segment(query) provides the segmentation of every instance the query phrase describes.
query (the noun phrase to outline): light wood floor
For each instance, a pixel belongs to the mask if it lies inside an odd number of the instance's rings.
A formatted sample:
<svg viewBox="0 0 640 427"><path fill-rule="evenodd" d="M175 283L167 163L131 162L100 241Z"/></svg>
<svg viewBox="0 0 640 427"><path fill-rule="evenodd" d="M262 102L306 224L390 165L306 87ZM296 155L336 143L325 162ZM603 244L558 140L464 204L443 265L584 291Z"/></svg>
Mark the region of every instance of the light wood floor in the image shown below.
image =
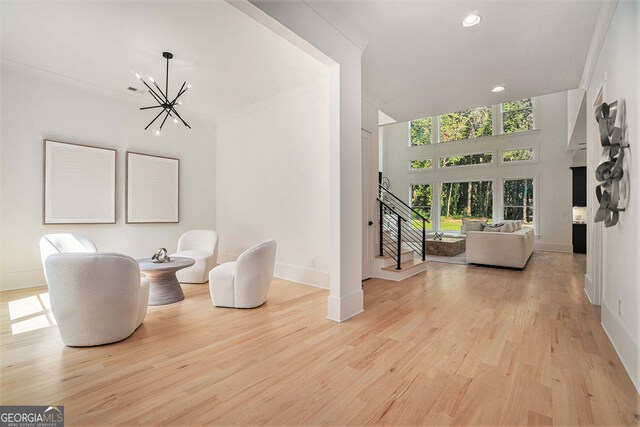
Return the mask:
<svg viewBox="0 0 640 427"><path fill-rule="evenodd" d="M582 289L585 257L568 254L535 253L525 271L431 263L428 271L399 283L374 279L364 282L366 313L340 325L326 319L326 291L275 279L267 304L255 310L222 309L211 306L207 286L184 285L186 300L172 305L151 307L143 325L129 339L116 344L92 348L65 348L54 325L19 334L25 319L38 319L43 313L34 313L11 320L9 307L16 314L47 289L5 292L0 295L1 379L1 404L64 404L68 425L143 424L193 424L354 425L370 423L393 425L432 424L639 425L639 398L599 323L599 310L588 303Z"/></svg>

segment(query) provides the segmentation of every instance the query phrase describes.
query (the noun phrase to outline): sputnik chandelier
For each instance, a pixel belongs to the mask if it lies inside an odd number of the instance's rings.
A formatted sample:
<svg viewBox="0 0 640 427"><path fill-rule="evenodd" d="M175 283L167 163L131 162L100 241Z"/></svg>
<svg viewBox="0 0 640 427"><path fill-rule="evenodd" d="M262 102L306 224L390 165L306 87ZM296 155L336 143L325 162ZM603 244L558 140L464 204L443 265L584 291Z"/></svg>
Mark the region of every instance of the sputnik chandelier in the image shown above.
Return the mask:
<svg viewBox="0 0 640 427"><path fill-rule="evenodd" d="M148 88L150 93L158 105L140 108L140 110L147 110L160 108L161 110L149 124L145 127L145 131L164 114L164 117L159 127L155 132L156 136L160 134L165 123L168 118L172 118L174 123L182 122L187 127L191 130L191 127L180 115L176 110L176 105L182 105L182 102L177 100L192 86L185 81L182 85L176 96L171 101L169 98L168 86L169 76L169 60L173 58L173 54L169 52L163 52L162 56L166 59L166 69L165 92L161 90L157 83L151 76L147 79L155 86L155 90L137 73L134 75Z"/></svg>

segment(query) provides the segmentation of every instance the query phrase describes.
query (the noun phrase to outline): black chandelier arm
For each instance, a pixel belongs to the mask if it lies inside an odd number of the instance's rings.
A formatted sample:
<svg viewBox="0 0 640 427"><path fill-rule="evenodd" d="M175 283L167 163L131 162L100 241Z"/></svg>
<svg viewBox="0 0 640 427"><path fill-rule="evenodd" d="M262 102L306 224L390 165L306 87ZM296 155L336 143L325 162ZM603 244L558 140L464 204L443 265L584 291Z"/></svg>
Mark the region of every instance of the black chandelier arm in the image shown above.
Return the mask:
<svg viewBox="0 0 640 427"><path fill-rule="evenodd" d="M155 80L154 79L153 83L160 93L164 99L164 103L165 101L168 105L169 102L167 97L162 91Z"/></svg>
<svg viewBox="0 0 640 427"><path fill-rule="evenodd" d="M176 96L171 103L171 104L175 104L177 100L187 89L185 89L186 81L182 83L182 85Z"/></svg>
<svg viewBox="0 0 640 427"><path fill-rule="evenodd" d="M190 129L191 129L191 126L186 122L184 120L175 109L172 105L171 110L177 116L182 122L182 123Z"/></svg>
<svg viewBox="0 0 640 427"><path fill-rule="evenodd" d="M159 117L160 117L165 110L164 109L148 124L145 128L146 131L158 118Z"/></svg>
<svg viewBox="0 0 640 427"><path fill-rule="evenodd" d="M153 97L156 102L160 105L164 104L164 100L162 99L160 95L159 95L149 86L148 86Z"/></svg>
<svg viewBox="0 0 640 427"><path fill-rule="evenodd" d="M178 93L174 99L173 97L173 102L177 102L176 101L181 95L187 91L187 89L183 88L186 86L187 82L183 82L182 85L181 87L180 85L180 91L179 89Z"/></svg>
<svg viewBox="0 0 640 427"><path fill-rule="evenodd" d="M170 114L169 110L163 110L166 111L166 114L160 126L159 131L161 131L166 121Z"/></svg>
<svg viewBox="0 0 640 427"><path fill-rule="evenodd" d="M171 109L173 112L182 123L186 126L191 129L191 127L180 115L175 109L175 108L172 107Z"/></svg>
<svg viewBox="0 0 640 427"><path fill-rule="evenodd" d="M158 108L164 108L164 106L162 105L156 105L158 106L143 107L139 109L142 110L153 109Z"/></svg>
<svg viewBox="0 0 640 427"><path fill-rule="evenodd" d="M162 104L163 102L160 96L156 94L152 87L147 84L141 77L140 79L143 83L149 90L151 94L154 98L159 104Z"/></svg>

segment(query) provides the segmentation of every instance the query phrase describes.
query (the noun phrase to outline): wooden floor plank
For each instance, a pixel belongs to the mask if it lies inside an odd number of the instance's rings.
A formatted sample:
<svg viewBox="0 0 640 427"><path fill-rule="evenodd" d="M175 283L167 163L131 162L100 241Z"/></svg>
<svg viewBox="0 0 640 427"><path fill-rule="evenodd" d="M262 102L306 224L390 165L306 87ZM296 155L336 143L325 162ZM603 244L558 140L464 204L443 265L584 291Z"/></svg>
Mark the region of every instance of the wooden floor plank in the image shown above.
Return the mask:
<svg viewBox="0 0 640 427"><path fill-rule="evenodd" d="M274 278L267 304L251 311L212 307L207 285L183 285L186 299L172 305L151 307L143 324L127 341L93 348L65 348L45 304L29 311L29 303L46 300L46 287L0 293L1 378L0 387L1 404L64 404L68 425L195 425L214 424L259 425L427 425L639 425L640 400L601 326L598 307L590 305L583 292L585 258L581 255L536 252L524 271L428 262L429 270L398 283L376 279L364 282L365 312L341 325L326 319L326 291ZM34 318L41 326L25 331Z"/></svg>

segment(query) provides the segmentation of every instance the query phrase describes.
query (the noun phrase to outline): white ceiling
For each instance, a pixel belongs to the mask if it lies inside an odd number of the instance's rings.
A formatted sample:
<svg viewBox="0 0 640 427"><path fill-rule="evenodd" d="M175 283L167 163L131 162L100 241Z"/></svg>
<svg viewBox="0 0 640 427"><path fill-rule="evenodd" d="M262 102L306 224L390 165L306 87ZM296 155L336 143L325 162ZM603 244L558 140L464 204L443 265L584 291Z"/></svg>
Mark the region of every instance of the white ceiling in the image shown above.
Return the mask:
<svg viewBox="0 0 640 427"><path fill-rule="evenodd" d="M161 55L163 51L171 51L175 56L170 65L170 93L177 92L184 79L193 84L193 88L182 97L184 110L197 112L213 118L230 114L284 92L327 77L326 68L291 44L223 1L198 2L182 1L178 2L56 1L0 1L1 17L2 56L7 63L42 70L102 88L126 94L128 86L143 87L132 72L153 76L164 90L165 59ZM152 105L151 95L142 96Z"/></svg>
<svg viewBox="0 0 640 427"><path fill-rule="evenodd" d="M363 39L368 39L362 62L362 90L381 102L383 111L398 121L407 120L576 88L579 84L602 0L488 0L466 1L436 0L358 0L342 1L308 0L309 4L357 44ZM463 28L460 21L471 12L482 16L482 22L475 27ZM491 89L498 85L506 86L506 90L498 94L491 93Z"/></svg>

